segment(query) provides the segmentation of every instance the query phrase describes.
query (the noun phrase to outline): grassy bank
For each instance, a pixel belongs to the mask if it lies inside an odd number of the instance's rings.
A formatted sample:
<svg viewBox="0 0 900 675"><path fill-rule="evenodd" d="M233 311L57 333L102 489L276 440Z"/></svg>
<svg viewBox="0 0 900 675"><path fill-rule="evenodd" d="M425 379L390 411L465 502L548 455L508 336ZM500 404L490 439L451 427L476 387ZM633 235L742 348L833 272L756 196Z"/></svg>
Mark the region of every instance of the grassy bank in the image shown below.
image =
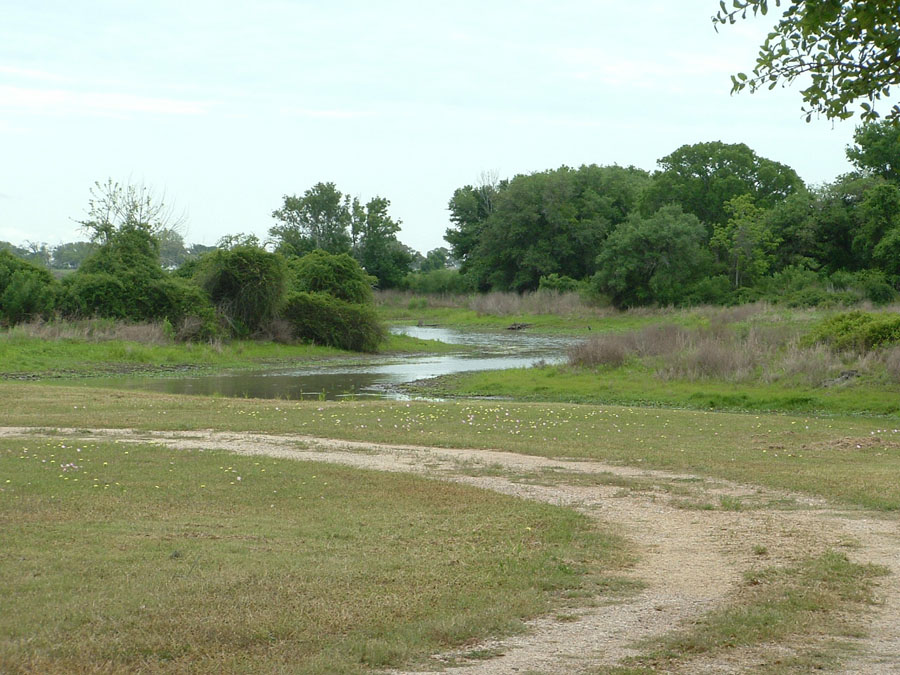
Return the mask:
<svg viewBox="0 0 900 675"><path fill-rule="evenodd" d="M105 322L84 322L84 326L48 335L31 332L22 327L0 332L0 377L62 377L125 373L159 373L188 369L237 369L289 363L293 364L361 358L358 353L307 344L289 344L260 340L238 340L216 343L179 343L168 337L155 325L131 325ZM379 353L385 355L406 353L445 352L455 349L440 342L419 339L403 335L389 335ZM92 323L100 324L99 328L92 328Z"/></svg>
<svg viewBox="0 0 900 675"><path fill-rule="evenodd" d="M573 457L696 473L827 497L839 502L884 510L900 510L900 432L896 418L848 416L817 417L776 414L747 414L631 407L487 402L309 402L191 397L9 382L0 384L2 423L7 425L160 429L207 429L293 433L376 442L498 449L550 457Z"/></svg>
<svg viewBox="0 0 900 675"><path fill-rule="evenodd" d="M812 386L800 383L733 382L720 379L659 379L653 370L636 364L617 368L581 369L561 366L468 373L442 377L414 387L412 391L433 396L461 396L502 397L525 401L567 402L743 411L783 412L817 414L862 414L895 416L900 414L900 385L862 380L834 387Z"/></svg>
<svg viewBox="0 0 900 675"><path fill-rule="evenodd" d="M625 562L622 540L597 532L589 521L570 510L513 499L482 490L399 475L209 451L188 453L149 445L119 445L111 442L77 443L32 439L0 441L0 622L0 670L50 673L149 671L348 673L368 667L396 666L478 637L515 630L521 620L567 603L564 596L595 595L603 574Z"/></svg>

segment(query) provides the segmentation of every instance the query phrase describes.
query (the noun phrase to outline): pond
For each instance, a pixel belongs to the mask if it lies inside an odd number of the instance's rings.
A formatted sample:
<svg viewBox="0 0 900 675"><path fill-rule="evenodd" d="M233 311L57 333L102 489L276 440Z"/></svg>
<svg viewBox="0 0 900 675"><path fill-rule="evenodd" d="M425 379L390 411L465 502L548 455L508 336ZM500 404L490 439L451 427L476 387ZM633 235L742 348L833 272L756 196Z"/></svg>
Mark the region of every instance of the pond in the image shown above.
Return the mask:
<svg viewBox="0 0 900 675"><path fill-rule="evenodd" d="M392 332L459 345L461 351L452 353L361 358L358 362L305 367L271 368L263 370L165 378L115 378L93 383L125 388L135 388L168 393L236 397L300 399L382 398L403 399L409 398L401 386L417 380L461 372L529 367L536 362L557 363L565 360L567 348L577 341L570 337L535 335L522 331L486 332L466 332L438 327L394 327Z"/></svg>

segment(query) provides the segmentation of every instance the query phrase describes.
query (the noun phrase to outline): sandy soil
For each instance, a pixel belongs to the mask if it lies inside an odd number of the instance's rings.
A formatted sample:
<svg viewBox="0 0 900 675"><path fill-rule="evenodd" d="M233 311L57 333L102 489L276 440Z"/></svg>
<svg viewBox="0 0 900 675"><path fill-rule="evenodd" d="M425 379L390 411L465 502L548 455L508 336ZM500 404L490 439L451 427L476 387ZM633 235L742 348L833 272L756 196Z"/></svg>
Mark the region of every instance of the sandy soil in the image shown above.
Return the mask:
<svg viewBox="0 0 900 675"><path fill-rule="evenodd" d="M179 449L221 449L237 453L330 462L370 469L413 473L472 485L527 499L572 507L613 527L635 543L640 560L628 573L646 584L644 590L617 603L582 609L562 620L553 616L533 620L524 635L469 646L455 653L434 655L432 671L439 671L454 663L453 673L492 675L504 673L575 673L604 665L613 665L636 652L635 641L671 630L723 603L747 570L788 563L830 548L845 550L854 561L886 565L892 574L879 582L880 604L872 611L868 638L858 640L854 656L840 672L864 674L900 673L900 527L897 520L883 515L839 508L820 500L691 476L590 462L549 459L504 452L365 443L320 438L203 431L179 432L146 432L116 429L60 429L53 432L88 438L106 437L136 443L151 442ZM762 663L752 650L734 652L718 659L698 659L680 667L684 673L752 672ZM585 480L571 480L566 474L598 476L599 484L610 477L639 481L641 489L623 489L622 485L585 485ZM759 507L734 511L685 508L685 504L718 503L722 497L739 499L744 505ZM0 437L33 436L41 430L0 426ZM488 650L498 655L489 659L466 659L466 655Z"/></svg>

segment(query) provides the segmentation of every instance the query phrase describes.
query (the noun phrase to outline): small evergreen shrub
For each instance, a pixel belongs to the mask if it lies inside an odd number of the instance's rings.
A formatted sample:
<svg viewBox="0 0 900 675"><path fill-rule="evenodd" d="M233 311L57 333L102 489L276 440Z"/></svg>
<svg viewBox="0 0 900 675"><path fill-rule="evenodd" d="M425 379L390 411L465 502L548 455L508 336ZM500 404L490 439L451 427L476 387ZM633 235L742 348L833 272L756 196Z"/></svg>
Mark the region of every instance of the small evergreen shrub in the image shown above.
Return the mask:
<svg viewBox="0 0 900 675"><path fill-rule="evenodd" d="M295 338L347 350L367 352L374 352L385 338L385 332L378 320L374 308L370 306L348 303L324 293L293 292L287 297L280 316L289 322L293 329Z"/></svg>

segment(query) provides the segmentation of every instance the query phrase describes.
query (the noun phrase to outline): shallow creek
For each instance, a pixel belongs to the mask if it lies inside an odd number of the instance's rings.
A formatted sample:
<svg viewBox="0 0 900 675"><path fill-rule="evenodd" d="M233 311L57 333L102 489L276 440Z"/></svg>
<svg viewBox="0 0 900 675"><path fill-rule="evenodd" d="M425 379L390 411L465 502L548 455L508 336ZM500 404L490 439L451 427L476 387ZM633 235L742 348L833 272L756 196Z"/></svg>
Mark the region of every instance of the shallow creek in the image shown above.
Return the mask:
<svg viewBox="0 0 900 675"><path fill-rule="evenodd" d="M404 399L410 396L402 391L402 385L418 380L461 372L529 367L539 361L551 363L565 361L567 348L577 341L570 337L533 335L525 331L481 332L461 331L438 327L405 327L393 327L392 332L459 345L461 351L441 354L404 355L399 357L363 357L351 363L327 364L305 367L278 368L250 371L246 370L208 375L155 378L114 378L92 383L125 388L135 388L170 393L238 397L297 399L381 398Z"/></svg>

